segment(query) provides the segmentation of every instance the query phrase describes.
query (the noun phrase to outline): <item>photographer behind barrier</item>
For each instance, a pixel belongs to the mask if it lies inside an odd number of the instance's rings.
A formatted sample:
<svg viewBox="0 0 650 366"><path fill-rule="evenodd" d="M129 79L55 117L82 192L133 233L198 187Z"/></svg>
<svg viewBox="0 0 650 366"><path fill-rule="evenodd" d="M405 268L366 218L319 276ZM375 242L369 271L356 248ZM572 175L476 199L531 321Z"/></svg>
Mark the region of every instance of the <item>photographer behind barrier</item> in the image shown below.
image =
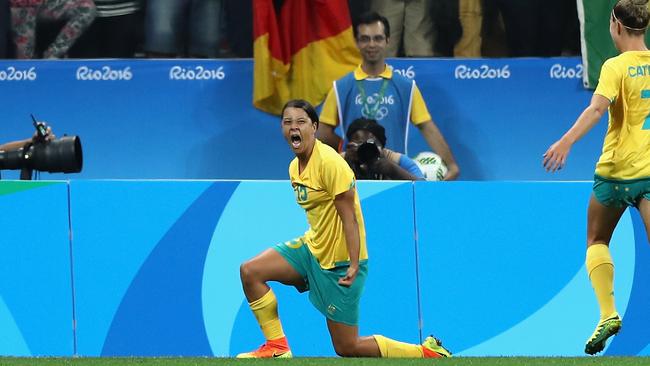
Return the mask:
<svg viewBox="0 0 650 366"><path fill-rule="evenodd" d="M22 140L10 142L0 145L0 170L21 170L21 179L29 180L33 170L50 172L77 173L81 171L83 163L81 143L78 136L67 136L57 139L52 130L45 122L38 122L34 120L36 131L31 139Z"/></svg>
<svg viewBox="0 0 650 366"><path fill-rule="evenodd" d="M16 141L10 142L0 145L0 151L10 151L17 150L21 148L29 143L34 143L38 136L36 131L32 137L32 138ZM46 129L46 141L51 141L57 138L52 131L51 127L48 126Z"/></svg>
<svg viewBox="0 0 650 366"><path fill-rule="evenodd" d="M358 179L381 180L423 180L425 176L413 160L402 154L384 148L387 140L384 127L372 119L358 118L351 123L346 132L347 142L345 151L341 153L352 169Z"/></svg>

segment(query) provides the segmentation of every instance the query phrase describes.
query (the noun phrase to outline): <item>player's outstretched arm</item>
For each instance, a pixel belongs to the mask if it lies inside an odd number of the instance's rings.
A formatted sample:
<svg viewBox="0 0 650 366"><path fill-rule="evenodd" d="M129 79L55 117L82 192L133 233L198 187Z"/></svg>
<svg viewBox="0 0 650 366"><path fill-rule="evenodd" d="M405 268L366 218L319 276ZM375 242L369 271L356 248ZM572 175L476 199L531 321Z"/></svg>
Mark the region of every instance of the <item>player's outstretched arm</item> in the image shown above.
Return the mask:
<svg viewBox="0 0 650 366"><path fill-rule="evenodd" d="M588 107L583 111L574 124L562 137L562 138L551 145L543 155L543 166L547 171L554 172L563 168L565 164L572 145L588 132L601 118L611 103L606 97L596 94L594 94Z"/></svg>

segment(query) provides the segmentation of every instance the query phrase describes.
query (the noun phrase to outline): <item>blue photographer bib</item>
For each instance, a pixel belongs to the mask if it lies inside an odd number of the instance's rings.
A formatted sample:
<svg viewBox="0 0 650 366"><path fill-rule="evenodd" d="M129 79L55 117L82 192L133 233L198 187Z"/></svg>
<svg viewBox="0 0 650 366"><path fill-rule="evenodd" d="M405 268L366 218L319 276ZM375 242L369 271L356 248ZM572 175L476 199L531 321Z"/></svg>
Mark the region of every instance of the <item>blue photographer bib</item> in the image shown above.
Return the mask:
<svg viewBox="0 0 650 366"><path fill-rule="evenodd" d="M348 127L357 118L365 118L374 119L386 129L387 142L386 147L397 152L406 153L411 104L413 93L414 81L392 72L392 78L368 78L356 80L352 72L334 83L339 111L339 117L344 137Z"/></svg>

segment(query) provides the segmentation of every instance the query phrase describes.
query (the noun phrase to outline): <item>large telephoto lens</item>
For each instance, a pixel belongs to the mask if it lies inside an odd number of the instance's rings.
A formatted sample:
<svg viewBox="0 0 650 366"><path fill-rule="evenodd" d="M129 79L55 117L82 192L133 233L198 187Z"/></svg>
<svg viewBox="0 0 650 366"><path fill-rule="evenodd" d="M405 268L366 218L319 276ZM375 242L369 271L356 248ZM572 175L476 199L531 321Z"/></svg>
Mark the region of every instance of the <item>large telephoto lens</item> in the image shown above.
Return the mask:
<svg viewBox="0 0 650 366"><path fill-rule="evenodd" d="M26 150L23 148L17 150L0 152L0 169L23 169L23 168L54 173L77 173L82 170L83 162L83 158L81 142L78 136L66 136L59 139L47 142L37 143L33 144Z"/></svg>
<svg viewBox="0 0 650 366"><path fill-rule="evenodd" d="M57 140L50 141L46 143L33 145L31 149L31 168L40 171L70 173L77 173L81 171L83 162L81 143L79 137L75 136L65 136Z"/></svg>
<svg viewBox="0 0 650 366"><path fill-rule="evenodd" d="M20 169L24 166L23 157L23 148L15 150L9 151L0 151L0 169L15 170Z"/></svg>

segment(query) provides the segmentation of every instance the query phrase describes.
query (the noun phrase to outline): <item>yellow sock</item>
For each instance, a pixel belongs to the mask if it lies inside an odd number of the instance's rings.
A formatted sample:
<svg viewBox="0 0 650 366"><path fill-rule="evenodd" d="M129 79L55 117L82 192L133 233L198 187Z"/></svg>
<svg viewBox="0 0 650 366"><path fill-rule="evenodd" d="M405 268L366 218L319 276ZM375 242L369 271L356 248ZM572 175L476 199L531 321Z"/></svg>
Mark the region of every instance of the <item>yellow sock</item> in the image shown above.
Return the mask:
<svg viewBox="0 0 650 366"><path fill-rule="evenodd" d="M422 347L418 345L401 342L390 339L380 335L374 335L375 340L379 346L381 357L386 358L424 358Z"/></svg>
<svg viewBox="0 0 650 366"><path fill-rule="evenodd" d="M248 304L249 305L255 316L259 324L264 335L267 340L274 340L285 336L283 330L278 314L277 300L272 290L270 288L267 293L260 298Z"/></svg>
<svg viewBox="0 0 650 366"><path fill-rule="evenodd" d="M613 262L607 245L603 244L595 244L588 247L586 259L586 265L590 280L600 307L600 318L605 319L616 313L613 288L614 270Z"/></svg>

